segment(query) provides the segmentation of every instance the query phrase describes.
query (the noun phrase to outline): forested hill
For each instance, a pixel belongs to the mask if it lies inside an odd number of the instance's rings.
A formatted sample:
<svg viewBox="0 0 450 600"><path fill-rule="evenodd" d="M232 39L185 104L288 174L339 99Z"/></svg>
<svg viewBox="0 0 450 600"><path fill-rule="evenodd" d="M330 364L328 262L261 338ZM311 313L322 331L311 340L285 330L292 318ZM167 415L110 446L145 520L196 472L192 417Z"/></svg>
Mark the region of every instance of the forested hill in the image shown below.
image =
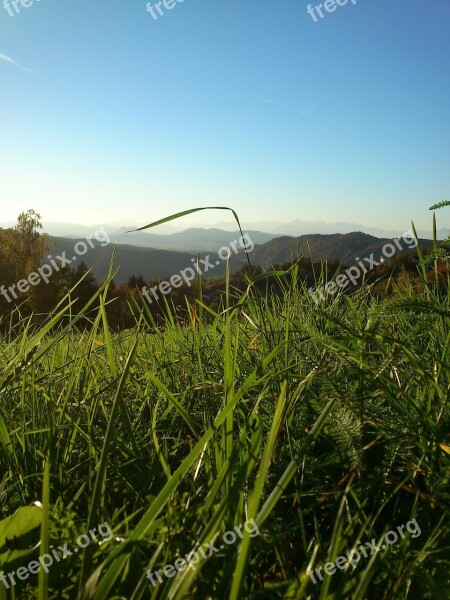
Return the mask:
<svg viewBox="0 0 450 600"><path fill-rule="evenodd" d="M261 266L275 263L280 264L290 260L294 257L299 256L310 258L314 261L325 260L336 260L349 265L355 262L357 258L369 257L372 253L375 257L380 255L384 246L393 241L387 238L379 238L360 232L353 232L346 234L309 234L294 238L286 236L274 239L256 248L252 255L252 261ZM397 252L412 250L412 245L400 240L401 251L394 243ZM431 240L420 239L420 247L431 248L433 244Z"/></svg>

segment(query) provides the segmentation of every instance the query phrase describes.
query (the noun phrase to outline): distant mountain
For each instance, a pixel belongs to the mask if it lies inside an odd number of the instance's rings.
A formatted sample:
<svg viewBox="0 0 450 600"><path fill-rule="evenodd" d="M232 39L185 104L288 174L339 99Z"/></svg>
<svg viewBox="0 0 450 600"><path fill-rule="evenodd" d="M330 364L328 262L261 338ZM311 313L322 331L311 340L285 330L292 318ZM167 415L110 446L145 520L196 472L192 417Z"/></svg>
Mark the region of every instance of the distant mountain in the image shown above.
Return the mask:
<svg viewBox="0 0 450 600"><path fill-rule="evenodd" d="M158 249L177 250L193 252L214 250L216 251L225 246L240 238L240 231L235 231L229 232L218 229L191 228L184 231L167 235L163 235L152 233L146 231L126 233L125 227L119 232L109 233L112 242L119 244L129 244ZM277 237L275 234L269 234L258 231L245 230L252 240L253 244L263 244Z"/></svg>
<svg viewBox="0 0 450 600"><path fill-rule="evenodd" d="M105 224L85 225L77 223L56 222L44 221L43 222L43 232L55 237L80 238L89 235L93 235L98 229L103 228L109 233L119 233L141 227L142 223L132 220L127 221L123 220ZM164 224L158 227L158 234L163 235L169 235L183 230L183 227L178 227L168 224ZM17 221L0 222L0 228L7 228L14 227L17 223Z"/></svg>
<svg viewBox="0 0 450 600"><path fill-rule="evenodd" d="M293 258L302 256L317 261L322 259L337 260L349 266L359 259L369 258L373 252L376 261L381 257L383 245L393 243L396 251L400 252L391 238L379 238L360 232L353 232L348 234L308 235L293 238L286 236L278 237L256 246L249 255L252 264L267 268L276 263L281 264ZM207 253L214 267L208 270L206 277L222 277L225 272L225 261L218 261L217 251L227 243L223 243L207 252L199 250L192 252L184 252L141 247L123 244L116 245L115 265L120 267L115 282L127 282L132 275L142 275L146 281L158 277L166 279L186 268L192 267L192 259L198 254L203 259ZM91 268L99 281L103 281L107 274L113 248L111 244L102 247L97 242L94 248L89 248L85 255L77 258L73 263L74 268L82 260ZM65 251L67 258L71 260L75 255L74 248L78 240L52 237L56 245L50 253L54 257ZM231 266L234 271L246 264L245 254L242 250L239 254L233 256ZM423 248L432 247L432 241L421 239L420 243ZM406 251L412 249L406 242L400 241L400 245ZM228 243L239 237L232 235L227 238Z"/></svg>
<svg viewBox="0 0 450 600"><path fill-rule="evenodd" d="M115 279L116 283L125 283L133 275L142 275L146 281L157 277L168 278L186 268L193 268L192 259L197 257L197 253L191 253L140 247L118 243L116 247L114 265L120 269ZM50 256L56 257L64 252L67 259L72 261L71 267L76 267L82 260L92 270L98 281L103 281L107 276L113 249L113 244L102 246L93 239L94 248L89 248L83 256L77 256L75 250L78 242L84 242L83 238L77 239L50 237L50 241L55 243L55 247L51 249ZM225 274L225 261L219 261L216 252L210 252L210 260L214 267L209 267L206 276L220 277ZM239 254L233 256L231 264L233 270L237 270L245 261L245 254L242 250ZM205 258L206 252L198 252L199 258ZM200 265L201 271L205 272L206 267ZM78 248L82 248L81 244Z"/></svg>
<svg viewBox="0 0 450 600"><path fill-rule="evenodd" d="M79 239L93 234L101 228L105 230L113 243L118 244L124 244L149 248L195 252L200 251L207 251L213 249L218 249L229 244L240 237L240 231L226 231L215 228L190 228L183 231L178 231L168 226L158 226L156 234L155 230L131 231L139 225L135 223L120 227L109 225L88 226L60 223L46 223L43 230L53 237ZM257 231L252 231L246 230L254 244L262 244L274 238L277 234L264 233ZM5 223L3 227L15 225Z"/></svg>
<svg viewBox="0 0 450 600"><path fill-rule="evenodd" d="M309 234L333 234L338 233L345 234L358 231L383 239L396 237L402 234L404 231L386 230L360 224L344 222L334 222L330 223L323 221L312 222L297 219L290 222L244 222L243 226L248 229L263 231L269 231L280 236L285 235L296 237ZM417 230L419 238L432 239L432 231L431 230ZM445 239L449 234L449 228L442 228L437 231L437 235L439 239ZM214 223L215 227L227 230L231 224L227 222Z"/></svg>
<svg viewBox="0 0 450 600"><path fill-rule="evenodd" d="M209 226L203 225L183 227L183 221L176 221L161 225L154 229L130 233L126 232L144 225L136 221L130 220L91 226L69 223L57 223L44 221L44 231L50 235L57 237L79 238L94 234L101 226L105 229L114 243L183 251L207 250L220 247L235 239L236 231L236 223L231 221L222 221ZM322 221L313 222L297 219L290 222L242 222L243 229L251 234L254 243L261 244L281 236L297 237L310 234L345 234L358 231L380 238L386 239L401 235L403 231L390 231L365 225L345 222L329 223ZM419 238L432 239L432 234L431 230L417 230ZM449 234L449 229L442 228L437 231L438 239L445 239ZM5 228L15 226L13 222L0 224Z"/></svg>

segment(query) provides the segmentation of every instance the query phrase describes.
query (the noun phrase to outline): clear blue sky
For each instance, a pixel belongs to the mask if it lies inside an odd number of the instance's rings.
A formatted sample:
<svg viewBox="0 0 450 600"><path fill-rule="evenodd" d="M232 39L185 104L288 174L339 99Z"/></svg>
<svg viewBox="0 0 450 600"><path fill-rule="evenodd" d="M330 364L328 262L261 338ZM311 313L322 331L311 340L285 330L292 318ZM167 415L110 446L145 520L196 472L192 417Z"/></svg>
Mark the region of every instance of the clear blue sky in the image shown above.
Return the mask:
<svg viewBox="0 0 450 600"><path fill-rule="evenodd" d="M403 231L413 218L419 227L430 226L429 205L450 198L450 88L449 49L450 2L446 0L359 0L341 7L316 22L306 13L307 1L227 0L186 0L154 21L143 0L37 0L12 18L0 3L0 220L14 219L20 211L33 206L46 219L98 224L126 218L146 222L179 210L210 204L234 206L244 221L303 220L348 221ZM448 214L441 212L440 227L450 222ZM195 221L223 219L219 213Z"/></svg>

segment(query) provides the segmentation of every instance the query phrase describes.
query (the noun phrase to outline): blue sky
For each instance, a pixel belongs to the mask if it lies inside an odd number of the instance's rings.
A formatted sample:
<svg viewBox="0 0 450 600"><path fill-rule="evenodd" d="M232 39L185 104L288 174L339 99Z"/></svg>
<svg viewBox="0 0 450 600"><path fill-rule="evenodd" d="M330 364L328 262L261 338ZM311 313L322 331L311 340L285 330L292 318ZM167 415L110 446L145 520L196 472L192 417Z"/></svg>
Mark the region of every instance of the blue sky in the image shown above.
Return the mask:
<svg viewBox="0 0 450 600"><path fill-rule="evenodd" d="M33 207L47 220L94 224L126 219L147 222L198 205L232 205L244 222L304 220L346 221L404 231L412 219L422 228L430 225L429 205L450 198L450 90L449 45L450 3L442 0L357 0L315 22L306 12L307 1L269 2L265 0L186 0L154 21L144 1L36 0L11 18L0 3L0 175L1 221L14 219L21 210ZM222 220L222 213L192 220ZM446 213L439 213L441 227L450 221Z"/></svg>

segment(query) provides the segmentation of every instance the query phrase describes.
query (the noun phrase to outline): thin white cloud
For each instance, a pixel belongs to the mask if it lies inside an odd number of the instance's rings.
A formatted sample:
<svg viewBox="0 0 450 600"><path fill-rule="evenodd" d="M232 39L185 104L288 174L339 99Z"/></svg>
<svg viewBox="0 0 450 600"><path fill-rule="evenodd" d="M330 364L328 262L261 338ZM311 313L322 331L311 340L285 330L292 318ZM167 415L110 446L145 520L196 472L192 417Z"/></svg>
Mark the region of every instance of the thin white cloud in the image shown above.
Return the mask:
<svg viewBox="0 0 450 600"><path fill-rule="evenodd" d="M265 103L272 105L274 104L274 101L273 101L269 99L263 99Z"/></svg>
<svg viewBox="0 0 450 600"><path fill-rule="evenodd" d="M0 53L0 61L3 61L15 67L20 69L31 73L32 71L29 69L21 65L14 60L10 57L2 53Z"/></svg>

